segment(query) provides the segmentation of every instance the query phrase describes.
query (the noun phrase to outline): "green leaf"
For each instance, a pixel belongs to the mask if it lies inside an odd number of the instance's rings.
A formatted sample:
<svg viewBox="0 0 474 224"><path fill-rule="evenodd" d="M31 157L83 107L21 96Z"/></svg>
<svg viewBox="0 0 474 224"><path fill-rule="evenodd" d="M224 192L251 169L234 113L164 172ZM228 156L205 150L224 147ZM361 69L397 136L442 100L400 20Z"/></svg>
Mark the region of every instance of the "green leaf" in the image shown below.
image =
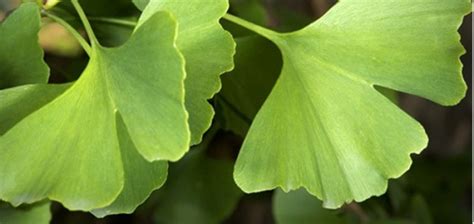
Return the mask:
<svg viewBox="0 0 474 224"><path fill-rule="evenodd" d="M0 91L0 99L2 100L2 104L0 104L0 136L4 134L21 120L53 100L58 96L63 93L66 89L70 87L70 84L54 85L49 85L44 84L40 85L26 85L8 89L6 90Z"/></svg>
<svg viewBox="0 0 474 224"><path fill-rule="evenodd" d="M117 126L121 152L124 159L123 160L125 180L124 187L121 193L112 204L104 208L93 210L92 213L98 217L103 217L107 215L125 213L132 214L138 205L142 204L149 196L152 191L158 189L165 183L167 175L168 163L164 161L149 163L139 154L130 137L127 132L126 127L122 119L117 118Z"/></svg>
<svg viewBox="0 0 474 224"><path fill-rule="evenodd" d="M235 44L230 34L222 28L219 22L220 18L225 14L229 6L227 0L215 0L211 5L208 1L196 0L190 0L185 3L181 1L167 0L151 0L145 9L139 23L143 23L151 15L155 12L161 10L168 11L175 15L179 25L177 44L178 47L183 54L186 60L186 70L187 76L185 81L186 91L186 107L190 114L189 123L192 135L191 142L194 145L200 142L205 131L210 127L214 112L212 106L206 101L213 97L221 88L219 76L223 73L233 68L233 57L235 49Z"/></svg>
<svg viewBox="0 0 474 224"><path fill-rule="evenodd" d="M0 224L47 224L51 221L50 202L43 202L37 204L19 207L15 208L5 203L0 203Z"/></svg>
<svg viewBox="0 0 474 224"><path fill-rule="evenodd" d="M224 129L231 130L240 135L245 136L253 119L269 94L281 70L282 61L280 52L274 44L264 38L257 36L250 36L236 39L237 46L235 58L235 69L222 77L223 88L216 98L224 117Z"/></svg>
<svg viewBox="0 0 474 224"><path fill-rule="evenodd" d="M277 224L291 224L295 223L302 224L327 223L328 224L335 223L339 224L348 223L348 217L343 214L339 211L335 211L324 209L322 206L322 202L309 194L304 189L301 189L287 193L279 190L275 191L273 202L273 211Z"/></svg>
<svg viewBox="0 0 474 224"><path fill-rule="evenodd" d="M456 31L464 15L470 12L469 1L460 0L447 2L435 0L403 1L390 0L378 2L355 0L342 0L321 19L300 31L287 34L279 34L229 16L227 18L248 27L275 42L282 52L284 60L282 72L272 92L252 124L237 161L234 176L237 183L245 192L257 192L280 187L285 191L304 187L312 194L323 200L325 207L336 208L351 200L362 201L374 195L382 195L387 189L387 179L399 177L411 166L410 153L420 153L426 146L428 140L422 126L377 91L373 86L380 86L420 96L444 105L452 105L457 103L465 96L466 86L462 78L459 57L464 51Z"/></svg>
<svg viewBox="0 0 474 224"><path fill-rule="evenodd" d="M45 105L24 118L0 138L0 198L10 202L15 205L34 202L47 198L58 201L71 210L89 210L111 206L97 212L98 215L120 212L129 212L147 197L150 192L163 184L167 165L160 161L149 165L138 153L148 160L178 160L188 150L190 135L187 123L187 113L184 106L184 60L175 46L176 32L176 24L168 13L157 13L139 27L128 42L119 48L105 48L95 44L89 64L77 82L53 100L44 100ZM137 178L143 185L136 183ZM124 205L124 201L131 204Z"/></svg>
<svg viewBox="0 0 474 224"><path fill-rule="evenodd" d="M49 75L49 68L43 60L44 51L40 48L38 41L38 33L40 29L40 12L37 3L25 3L13 12L4 22L0 24L0 52L3 52L0 55L0 89L26 84L39 83L47 83Z"/></svg>
<svg viewBox="0 0 474 224"><path fill-rule="evenodd" d="M155 220L159 223L204 224L220 223L231 214L242 194L233 181L232 177L233 163L229 161L210 158L206 153L207 143L201 143L180 161L170 167L169 179L163 188L158 191Z"/></svg>

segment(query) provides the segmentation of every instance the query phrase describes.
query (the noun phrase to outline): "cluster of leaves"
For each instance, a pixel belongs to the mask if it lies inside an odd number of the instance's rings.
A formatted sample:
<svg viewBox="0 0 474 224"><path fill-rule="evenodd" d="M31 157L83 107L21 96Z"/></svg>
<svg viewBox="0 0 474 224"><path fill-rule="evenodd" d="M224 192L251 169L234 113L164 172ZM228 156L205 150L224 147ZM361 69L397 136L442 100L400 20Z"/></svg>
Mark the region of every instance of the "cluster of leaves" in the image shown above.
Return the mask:
<svg viewBox="0 0 474 224"><path fill-rule="evenodd" d="M377 2L361 0L342 0L320 19L297 32L281 33L257 25L265 22L264 14L257 4L244 5L236 3L235 12L244 17L250 9L255 10L248 18L252 23L228 14L229 4L227 0L206 1L136 0L132 2L143 12L135 19L93 17L102 14L96 2L71 0L52 6L25 2L0 25L0 151L0 199L15 205L41 203L29 211L34 216L40 213L44 221L50 218L44 212L49 200L57 201L70 210L88 211L98 217L133 212L159 187L160 221L167 223L183 219L217 221L229 213L243 191L250 193L282 188L275 195L275 209L279 223L292 223L304 210L294 211L292 203L310 203L306 208L321 211L320 216L339 223L344 218L325 211L312 195L320 199L325 208L337 208L354 200L360 202L386 191L388 179L400 177L411 165L410 154L422 152L428 140L422 126L379 92L380 87L414 94L444 105L455 105L465 96L466 86L461 76L460 55L464 53L457 31L462 19L471 9L467 0L449 2L438 0L389 0ZM74 35L89 57L87 66L77 79L64 84L49 84L49 68L43 59L44 52L37 42L43 16L61 24ZM211 126L215 114L220 126L246 137L234 166L228 161L214 161L202 155L210 142L202 137ZM227 198L223 205L204 202L203 198ZM190 210L183 201L192 201L204 210ZM0 211L15 217L18 212L5 205ZM132 7L130 2L123 0L114 5L117 9ZM226 188L209 190L216 181L225 183ZM201 195L194 198L181 197L186 190ZM89 42L77 29L82 21ZM225 30L219 22L222 18L229 22ZM206 213L206 209L219 210L218 215ZM167 185L168 162L177 162L170 167ZM294 193L283 193L305 187ZM120 24L120 30L110 24Z"/></svg>

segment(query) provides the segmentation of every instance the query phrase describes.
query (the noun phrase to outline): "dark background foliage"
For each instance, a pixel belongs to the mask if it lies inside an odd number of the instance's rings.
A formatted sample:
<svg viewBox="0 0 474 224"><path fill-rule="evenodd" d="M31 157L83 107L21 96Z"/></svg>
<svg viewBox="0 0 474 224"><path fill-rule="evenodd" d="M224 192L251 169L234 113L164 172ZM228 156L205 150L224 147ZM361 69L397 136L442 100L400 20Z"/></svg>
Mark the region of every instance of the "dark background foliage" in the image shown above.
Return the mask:
<svg viewBox="0 0 474 224"><path fill-rule="evenodd" d="M472 159L472 93L470 90L465 99L456 107L442 107L426 100L405 94L398 94L398 101L401 107L423 124L430 138L429 146L421 155L415 156L412 169L399 179L390 181L388 193L380 197L370 199L360 204L349 204L340 209L341 213L350 213L360 220L367 220L372 216L383 216L399 219L422 215L428 216L434 223L467 223L471 221L472 183L471 163ZM334 4L334 0L269 0L255 1L263 6L264 11L250 10L248 4L251 0L231 0L231 12L253 21L280 31L292 31L305 26L321 16ZM50 31L42 34L46 41L41 42L47 51L46 59L52 70L51 82L62 82L73 81L81 72L88 59L72 47L66 53L53 49L48 50L48 38L62 33L61 28L53 27ZM53 223L152 223L156 222L154 206L155 200L153 196L132 215L123 215L108 217L104 219L96 219L90 214L79 212L69 212L56 203L53 207ZM223 223L234 224L241 223L252 224L275 223L272 212L272 191L258 194L243 195L234 211ZM230 161L236 157L243 138L230 132L221 130L212 139L207 155L211 157ZM107 0L89 1L88 13L103 16L130 16L139 13L127 0L113 1L112 8ZM472 84L472 15L465 18L460 31L467 53L462 57L464 78L471 90ZM114 27L108 27L103 24L95 24L96 31L104 45L117 45L125 40L131 30ZM14 0L0 0L0 20L19 3ZM428 211L421 211L409 201L413 197L421 198Z"/></svg>

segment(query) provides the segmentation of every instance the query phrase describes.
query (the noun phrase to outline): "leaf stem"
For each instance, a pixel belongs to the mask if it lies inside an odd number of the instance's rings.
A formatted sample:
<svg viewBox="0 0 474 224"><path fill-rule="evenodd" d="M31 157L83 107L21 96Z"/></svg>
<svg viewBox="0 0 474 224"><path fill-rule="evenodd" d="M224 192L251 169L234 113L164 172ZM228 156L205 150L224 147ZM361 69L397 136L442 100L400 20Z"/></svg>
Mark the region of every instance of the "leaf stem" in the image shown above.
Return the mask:
<svg viewBox="0 0 474 224"><path fill-rule="evenodd" d="M275 37L279 36L280 34L274 31L255 24L245 20L241 18L230 14L226 14L223 18L231 22L241 26L258 34L262 36L271 40L275 40Z"/></svg>
<svg viewBox="0 0 474 224"><path fill-rule="evenodd" d="M48 12L44 10L43 9L42 14L43 14L61 25L73 35L76 40L77 40L84 50L90 57L92 49L92 48L79 32L63 19Z"/></svg>
<svg viewBox="0 0 474 224"><path fill-rule="evenodd" d="M134 28L137 24L137 22L123 19L110 18L102 17L88 17L89 21L93 22L97 22L104 23L113 24L127 27Z"/></svg>
<svg viewBox="0 0 474 224"><path fill-rule="evenodd" d="M86 15L84 11L77 0L71 0L74 7L79 15L80 18L83 24L87 34L90 40L93 49L96 46L100 46L100 45L89 22Z"/></svg>

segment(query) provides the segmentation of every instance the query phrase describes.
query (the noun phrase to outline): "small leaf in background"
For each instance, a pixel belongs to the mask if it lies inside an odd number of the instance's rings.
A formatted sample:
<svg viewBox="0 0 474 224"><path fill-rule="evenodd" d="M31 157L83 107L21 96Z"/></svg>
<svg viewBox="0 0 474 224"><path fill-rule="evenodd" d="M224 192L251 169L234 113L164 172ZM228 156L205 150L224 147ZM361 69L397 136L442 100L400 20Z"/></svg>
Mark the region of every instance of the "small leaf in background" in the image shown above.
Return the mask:
<svg viewBox="0 0 474 224"><path fill-rule="evenodd" d="M210 126L214 115L214 111L212 107L208 102L221 88L220 75L233 69L233 56L235 52L235 44L230 34L221 27L219 20L224 16L228 9L229 5L228 0L214 0L211 5L208 1L196 0L181 1L167 0L151 0L145 9L139 23L143 23L151 15L157 11L163 10L171 12L176 18L179 24L177 44L179 49L183 54L186 60L186 70L187 74L185 82L186 90L186 107L189 112L189 123L192 135L191 144L194 145L200 142L203 134Z"/></svg>
<svg viewBox="0 0 474 224"><path fill-rule="evenodd" d="M276 190L274 194L273 205L273 212L277 224L317 224L319 223L324 224L346 224L350 223L351 217L345 214L340 211L328 210L322 207L322 202L308 193L308 192L302 189L286 193L280 190Z"/></svg>
<svg viewBox="0 0 474 224"><path fill-rule="evenodd" d="M111 213L130 212L149 195L151 191L162 185L166 175L166 165L161 162L150 163L144 159L151 160L166 159L177 160L189 149L189 130L186 122L187 114L184 107L184 60L175 46L176 24L169 14L161 12L153 16L138 28L128 42L119 48L104 48L96 44L92 50L89 65L78 80L53 100L45 99L44 106L34 111L16 124L0 138L0 180L0 197L15 205L34 202L47 198L58 201L71 210L90 210L112 205L100 214ZM122 117L125 128L115 122L118 117ZM145 180L143 186L129 181ZM133 144L124 136L126 130ZM149 61L150 57L154 59L152 67ZM139 166L139 172L132 171ZM128 204L123 205L123 197Z"/></svg>
<svg viewBox="0 0 474 224"><path fill-rule="evenodd" d="M411 165L410 153L420 153L427 145L427 136L422 126L373 88L376 85L420 96L444 105L452 105L457 103L465 96L466 86L461 76L461 64L458 59L464 51L456 31L464 15L470 12L470 3L466 0L447 2L427 0L413 2L389 0L377 3L362 1L341 1L318 21L297 32L281 34L243 22L241 23L273 41L282 51L284 62L283 70L272 92L257 115L250 129L237 161L234 176L238 185L247 193L258 192L280 187L287 191L304 187L312 194L323 200L326 208L335 208L353 200L360 202L374 195L381 195L387 190L387 179L400 177Z"/></svg>
<svg viewBox="0 0 474 224"><path fill-rule="evenodd" d="M0 24L0 52L3 52L0 55L0 89L26 84L41 83L47 83L49 75L49 68L43 60L44 53L38 42L38 33L40 29L40 11L38 6L34 3L24 3L17 9Z"/></svg>
<svg viewBox="0 0 474 224"><path fill-rule="evenodd" d="M179 162L171 165L168 180L163 188L158 191L156 196L155 219L157 223L170 224L176 223L185 224L215 224L220 223L231 214L237 203L242 195L242 193L234 183L232 178L233 162L229 160L220 160L209 157L206 152L208 143L204 142L194 148Z"/></svg>
<svg viewBox="0 0 474 224"><path fill-rule="evenodd" d="M51 221L50 202L43 202L31 205L28 205L15 208L6 203L0 202L0 224L47 224Z"/></svg>

